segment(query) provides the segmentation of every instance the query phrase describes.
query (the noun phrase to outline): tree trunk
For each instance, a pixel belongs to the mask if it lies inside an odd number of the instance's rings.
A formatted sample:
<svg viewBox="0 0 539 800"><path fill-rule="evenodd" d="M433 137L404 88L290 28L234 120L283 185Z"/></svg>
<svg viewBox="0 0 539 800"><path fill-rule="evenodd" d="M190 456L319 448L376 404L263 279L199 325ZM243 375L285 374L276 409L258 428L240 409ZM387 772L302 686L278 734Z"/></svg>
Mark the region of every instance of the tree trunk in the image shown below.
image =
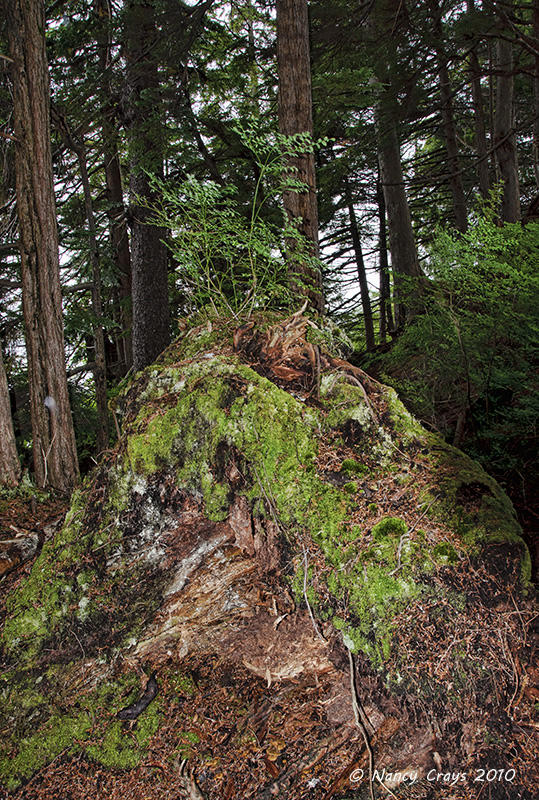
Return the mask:
<svg viewBox="0 0 539 800"><path fill-rule="evenodd" d="M497 42L496 59L496 103L494 123L494 145L496 149L496 156L503 184L503 192L501 214L502 222L518 222L521 216L517 157L513 125L513 91L514 87L512 46L511 42L500 38Z"/></svg>
<svg viewBox="0 0 539 800"><path fill-rule="evenodd" d="M157 200L147 173L159 177L163 176L164 141L160 89L155 49L157 38L154 9L151 0L128 0L125 17L126 95L126 110L130 173L130 198L132 222L131 252L133 316L133 363L137 370L153 362L170 341L169 324L170 320L167 273L167 253L164 243L165 229L150 224L152 213L148 208Z"/></svg>
<svg viewBox="0 0 539 800"><path fill-rule="evenodd" d="M27 349L35 476L39 486L49 485L61 490L69 490L78 480L78 467L74 432L69 401L65 362L56 215L50 142L49 100L49 78L46 57L44 8L41 0L11 0L7 5L7 29L12 62L16 164L16 187L20 240L23 308Z"/></svg>
<svg viewBox="0 0 539 800"><path fill-rule="evenodd" d="M476 48L470 49L469 60L469 70L471 82L472 100L475 134L475 145L477 157L477 169L479 190L484 200L488 197L490 189L488 154L483 97L481 86L481 71ZM469 13L474 11L474 0L467 0L467 9Z"/></svg>
<svg viewBox="0 0 539 800"><path fill-rule="evenodd" d="M118 152L117 117L112 98L113 92L110 79L111 47L111 8L108 0L96 0L96 9L99 20L96 34L99 57L99 65L102 76L102 90L104 99L104 106L101 111L104 166L109 223L113 258L115 263L118 281L115 294L115 315L120 331L115 340L116 363L106 365L117 378L123 377L133 364L132 342L131 258L124 200L120 160Z"/></svg>
<svg viewBox="0 0 539 800"><path fill-rule="evenodd" d="M417 278L421 275L409 207L406 195L396 123L387 92L383 92L376 109L376 127L381 180L386 206L390 249L396 296L395 311L396 325L400 326L404 323L410 304L406 296L410 291L410 287L406 285L406 278Z"/></svg>
<svg viewBox="0 0 539 800"><path fill-rule="evenodd" d="M438 0L429 0L429 4L433 17L433 27L435 34L435 50L438 67L438 73L442 111L443 128L446 148L449 179L453 203L453 210L456 228L461 232L465 232L467 228L467 215L466 204L458 156L458 150L453 108L453 102L447 58L443 38L443 30L440 7Z"/></svg>
<svg viewBox="0 0 539 800"><path fill-rule="evenodd" d="M407 278L419 278L421 274L404 181L401 158L398 127L398 104L393 76L398 63L396 33L398 17L403 8L395 8L389 0L373 4L369 25L373 45L376 49L373 83L377 83L381 86L374 111L379 170L385 201L394 286L396 327L402 327L406 317L413 313L417 289L414 294ZM383 51L378 46L381 41L386 45Z"/></svg>
<svg viewBox="0 0 539 800"><path fill-rule="evenodd" d="M366 273L361 244L361 240L351 193L348 181L345 181L345 192L347 201L350 224L350 230L354 251L360 288L361 300L365 328L366 346L367 351L373 350L375 346L375 340L373 318Z"/></svg>
<svg viewBox="0 0 539 800"><path fill-rule="evenodd" d="M391 304L390 277L388 258L387 243L386 211L384 194L381 182L379 177L377 183L377 199L379 219L379 259L380 281L380 339L384 344L387 339L387 332L394 329L394 324Z"/></svg>
<svg viewBox="0 0 539 800"><path fill-rule="evenodd" d="M20 477L21 470L17 452L11 413L10 401L8 384L3 362L2 351L0 347L0 440L1 444L0 451L0 486L14 487L18 484Z"/></svg>
<svg viewBox="0 0 539 800"><path fill-rule="evenodd" d="M313 133L311 80L309 44L309 29L307 0L276 0L277 20L277 44L279 87L278 114L280 132L287 136L299 133ZM309 255L318 256L318 216L316 191L314 154L311 150L289 160L289 166L294 168L295 176L308 187L305 191L288 191L284 193L284 204L288 217L305 237L308 243ZM295 255L294 241L290 241L288 256L290 261L291 283L295 285L293 274L299 275L298 291L308 299L312 308L317 311L323 311L323 295L319 270L307 264Z"/></svg>

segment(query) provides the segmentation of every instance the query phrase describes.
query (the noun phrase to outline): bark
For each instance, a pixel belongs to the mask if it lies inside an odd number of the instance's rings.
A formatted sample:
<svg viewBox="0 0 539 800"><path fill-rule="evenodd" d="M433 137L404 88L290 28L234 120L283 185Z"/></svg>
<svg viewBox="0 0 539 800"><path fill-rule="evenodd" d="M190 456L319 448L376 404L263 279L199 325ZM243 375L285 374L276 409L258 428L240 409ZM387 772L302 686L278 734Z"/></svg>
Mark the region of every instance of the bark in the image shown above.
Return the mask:
<svg viewBox="0 0 539 800"><path fill-rule="evenodd" d="M110 371L118 378L123 377L133 364L132 343L131 259L120 161L118 149L118 116L113 100L113 91L110 78L111 46L111 8L108 0L96 0L96 9L100 24L97 29L97 40L103 95L106 99L101 114L105 181L109 223L113 258L115 263L118 280L115 293L115 314L120 332L115 338L115 362L106 364Z"/></svg>
<svg viewBox="0 0 539 800"><path fill-rule="evenodd" d="M27 351L35 476L39 486L49 485L61 490L69 490L78 481L78 467L74 433L69 401L64 350L57 228L50 142L49 101L49 80L44 37L45 24L43 3L39 0L11 0L7 5L7 26L13 81L17 208L20 238L23 310Z"/></svg>
<svg viewBox="0 0 539 800"><path fill-rule="evenodd" d="M0 451L0 486L14 487L18 484L21 472L17 451L12 419L8 384L4 366L2 352L0 347L0 440L1 444Z"/></svg>
<svg viewBox="0 0 539 800"><path fill-rule="evenodd" d="M307 0L276 0L277 20L277 46L279 85L278 111L280 132L286 136L306 132L312 135L313 127L308 15ZM289 166L295 170L295 176L308 187L304 192L288 191L284 193L284 205L289 219L298 225L299 230L306 238L311 255L318 256L318 221L314 153L308 152L289 160ZM323 299L321 277L318 269L304 263L294 255L294 245L292 241L288 246L291 277L294 286L293 274L299 274L301 282L297 287L298 291L307 297L312 308L317 311L323 311Z"/></svg>
<svg viewBox="0 0 539 800"><path fill-rule="evenodd" d="M346 180L345 187L345 191L350 222L350 230L356 262L363 314L367 351L373 350L375 346L375 340L373 318L366 273L361 244L361 240L354 207L350 189L348 182Z"/></svg>
<svg viewBox="0 0 539 800"><path fill-rule="evenodd" d="M490 187L488 159L488 149L486 135L485 117L483 97L481 86L481 70L476 48L470 49L469 60L469 71L471 83L473 116L474 116L474 134L477 159L477 169L479 188L482 197L486 199L489 195ZM474 0L467 0L467 11L472 12L474 8Z"/></svg>
<svg viewBox="0 0 539 800"><path fill-rule="evenodd" d="M503 192L501 212L501 219L505 222L514 222L519 221L521 217L518 169L513 123L513 98L514 90L513 67L512 44L504 39L498 39L496 49L496 104L494 122L494 145L496 149L496 156L503 185Z"/></svg>
<svg viewBox="0 0 539 800"><path fill-rule="evenodd" d="M429 4L433 17L433 25L435 36L435 50L438 67L438 74L440 94L442 105L442 118L450 185L453 204L453 210L456 228L461 232L465 232L467 228L467 216L466 203L459 164L457 140L453 106L453 100L447 58L443 41L443 31L440 6L438 0L429 0Z"/></svg>
<svg viewBox="0 0 539 800"><path fill-rule="evenodd" d="M126 7L125 27L126 83L126 110L130 172L130 203L132 222L131 251L133 315L133 361L135 369L140 369L153 362L170 341L169 325L170 319L167 274L167 254L164 242L165 230L150 223L152 212L147 208L155 202L156 194L151 185L148 172L159 178L163 176L164 141L161 96L155 49L157 39L154 6L144 0L129 0Z"/></svg>

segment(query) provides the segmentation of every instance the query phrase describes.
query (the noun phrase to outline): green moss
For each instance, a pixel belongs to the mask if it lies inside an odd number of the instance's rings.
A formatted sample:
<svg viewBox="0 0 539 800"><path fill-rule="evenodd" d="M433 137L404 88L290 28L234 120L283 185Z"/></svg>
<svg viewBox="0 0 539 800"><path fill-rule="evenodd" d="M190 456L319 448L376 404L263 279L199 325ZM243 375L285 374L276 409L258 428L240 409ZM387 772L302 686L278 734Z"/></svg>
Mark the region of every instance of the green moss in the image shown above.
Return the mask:
<svg viewBox="0 0 539 800"><path fill-rule="evenodd" d="M353 459L344 459L341 465L341 472L351 475L364 475L369 472L369 468L365 465Z"/></svg>
<svg viewBox="0 0 539 800"><path fill-rule="evenodd" d="M6 621L2 633L2 643L7 650L24 648L26 659L30 660L39 650L43 642L69 613L74 603L80 601L81 587L73 573L86 549L87 539L81 532L81 520L84 507L85 497L82 492L74 492L71 507L61 531L53 541L46 542L39 557L33 565L30 575L17 591L8 596ZM86 573L89 582L93 578L90 571Z"/></svg>
<svg viewBox="0 0 539 800"><path fill-rule="evenodd" d="M157 732L163 717L158 696L137 719L136 725L131 731L122 721L114 719L108 723L100 741L85 748L86 754L106 767L116 769L128 769L137 766L147 751L151 737Z"/></svg>
<svg viewBox="0 0 539 800"><path fill-rule="evenodd" d="M392 536L397 537L401 537L407 533L407 525L405 521L399 518L389 517L385 517L374 526L372 530L372 538L376 541Z"/></svg>
<svg viewBox="0 0 539 800"><path fill-rule="evenodd" d="M344 491L349 494L353 494L357 492L358 488L358 484L355 482L348 482L342 486L343 490Z"/></svg>
<svg viewBox="0 0 539 800"><path fill-rule="evenodd" d="M135 728L130 732L114 715L119 709L135 699L141 691L135 675L125 676L115 681L106 681L89 693L77 695L77 704L70 708L69 703L62 695L61 670L57 667L48 671L48 694L43 694L30 687L35 678L31 671L11 675L9 692L2 691L2 715L12 728L10 737L5 737L0 745L0 782L12 790L63 751L73 753L81 751L108 767L129 768L138 764L148 745L149 739L157 730L162 718L159 696L138 718ZM92 733L92 745L85 745L85 740ZM131 688L130 696L125 694Z"/></svg>
<svg viewBox="0 0 539 800"><path fill-rule="evenodd" d="M92 718L86 711L76 714L64 714L56 713L51 715L45 724L41 725L34 734L20 738L14 746L5 754L0 754L0 782L9 790L13 790L18 787L23 779L28 779L41 767L48 763L60 753L65 750L78 750L77 740L84 739L92 727Z"/></svg>
<svg viewBox="0 0 539 800"><path fill-rule="evenodd" d="M196 686L192 676L181 672L171 672L169 675L169 681L175 693L182 696L193 697L196 692Z"/></svg>
<svg viewBox="0 0 539 800"><path fill-rule="evenodd" d="M531 562L529 552L522 538L522 533L512 503L496 481L476 462L435 435L430 434L428 438L433 464L439 475L437 494L427 493L423 499L429 506L428 516L432 519L442 521L458 535L462 544L470 555L479 555L483 546L499 543L517 544L521 552L521 587L526 590L531 579Z"/></svg>
<svg viewBox="0 0 539 800"><path fill-rule="evenodd" d="M325 426L330 429L341 428L349 422L354 421L368 434L374 424L371 410L360 387L348 383L344 377L332 374L322 377L320 388L320 397L327 411L325 419Z"/></svg>
<svg viewBox="0 0 539 800"><path fill-rule="evenodd" d="M448 542L441 542L433 547L433 556L435 560L443 564L452 564L457 563L459 559L458 554L454 547Z"/></svg>
<svg viewBox="0 0 539 800"><path fill-rule="evenodd" d="M388 409L390 417L395 433L406 443L411 442L415 440L424 441L425 437L425 430L421 425L405 407L401 401L393 388L387 387L385 395L388 405Z"/></svg>
<svg viewBox="0 0 539 800"><path fill-rule="evenodd" d="M200 743L200 736L193 731L180 731L178 735L179 739L179 743L174 752L182 759L191 759L195 754L194 745Z"/></svg>
<svg viewBox="0 0 539 800"><path fill-rule="evenodd" d="M334 539L346 514L345 500L338 490L323 483L316 472L318 414L314 410L302 408L297 400L248 368L216 356L209 361L186 367L184 371L185 387L174 406L163 412L141 411L135 425L142 432L129 437L126 468L146 476L169 464L177 464L177 482L182 488L202 494L207 511L214 519L224 519L228 510L228 487L217 479L213 471L218 447L237 448L250 466L250 484L244 492L252 504L262 501L269 514L268 503L274 505L284 526L304 526L312 530L317 539Z"/></svg>

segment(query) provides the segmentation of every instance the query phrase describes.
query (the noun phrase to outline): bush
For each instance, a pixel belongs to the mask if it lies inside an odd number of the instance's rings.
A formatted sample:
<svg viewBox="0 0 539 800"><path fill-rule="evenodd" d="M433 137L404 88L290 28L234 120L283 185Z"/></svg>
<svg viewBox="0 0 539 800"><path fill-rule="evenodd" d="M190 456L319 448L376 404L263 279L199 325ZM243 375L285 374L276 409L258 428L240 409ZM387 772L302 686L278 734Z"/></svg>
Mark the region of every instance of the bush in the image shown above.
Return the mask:
<svg viewBox="0 0 539 800"><path fill-rule="evenodd" d="M384 377L395 386L416 415L461 444L499 476L508 470L522 469L533 457L539 401L533 377L536 373L539 287L539 224L507 224L499 228L490 212L472 221L468 233L458 235L446 231L438 233L431 250L428 271L431 280L424 309L416 315L388 353L381 358Z"/></svg>

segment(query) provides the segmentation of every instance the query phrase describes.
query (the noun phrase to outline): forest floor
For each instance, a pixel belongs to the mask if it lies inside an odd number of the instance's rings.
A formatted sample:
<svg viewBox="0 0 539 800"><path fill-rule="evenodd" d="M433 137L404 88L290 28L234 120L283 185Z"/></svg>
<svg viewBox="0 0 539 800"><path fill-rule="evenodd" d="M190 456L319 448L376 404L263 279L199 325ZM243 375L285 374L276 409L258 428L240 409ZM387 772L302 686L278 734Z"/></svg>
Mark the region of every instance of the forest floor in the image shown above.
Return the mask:
<svg viewBox="0 0 539 800"><path fill-rule="evenodd" d="M160 679L160 691L167 699L167 719L153 739L146 758L134 769L118 772L92 762L85 757L61 754L10 797L16 800L95 800L102 797L112 800L201 800L215 796L215 777L219 777L219 797L223 800L270 797L268 783L281 788L276 796L323 800L369 797L352 783L354 771L369 769L359 730L346 726L325 738L321 729L324 725L321 702L328 696L329 686L291 681L270 694L263 683L238 666L231 676L216 659L191 659L188 678L181 687L167 685L170 676ZM529 775L530 794L517 796L531 800L537 780L536 743L537 726L533 712L539 701L539 644L529 631L524 646L514 656L515 689L508 712L513 721L503 733L509 753L515 754L512 762L519 775ZM18 534L39 532L42 543L45 529L49 536L60 523L67 509L66 500L17 498L0 501L0 541ZM421 794L412 794L412 786L393 792L377 787L376 798L430 797L445 800L456 798L500 798L499 786L484 781L463 794L461 787L433 786L427 795L424 787L415 787ZM6 596L28 575L36 556L0 577L0 619L4 618ZM374 754L395 731L384 725L373 742ZM186 773L184 760L197 762L196 782ZM425 640L425 665L429 660L429 642ZM211 788L205 786L205 775L211 775ZM288 773L292 782L288 787L282 777ZM378 688L373 683L371 690L378 696Z"/></svg>

